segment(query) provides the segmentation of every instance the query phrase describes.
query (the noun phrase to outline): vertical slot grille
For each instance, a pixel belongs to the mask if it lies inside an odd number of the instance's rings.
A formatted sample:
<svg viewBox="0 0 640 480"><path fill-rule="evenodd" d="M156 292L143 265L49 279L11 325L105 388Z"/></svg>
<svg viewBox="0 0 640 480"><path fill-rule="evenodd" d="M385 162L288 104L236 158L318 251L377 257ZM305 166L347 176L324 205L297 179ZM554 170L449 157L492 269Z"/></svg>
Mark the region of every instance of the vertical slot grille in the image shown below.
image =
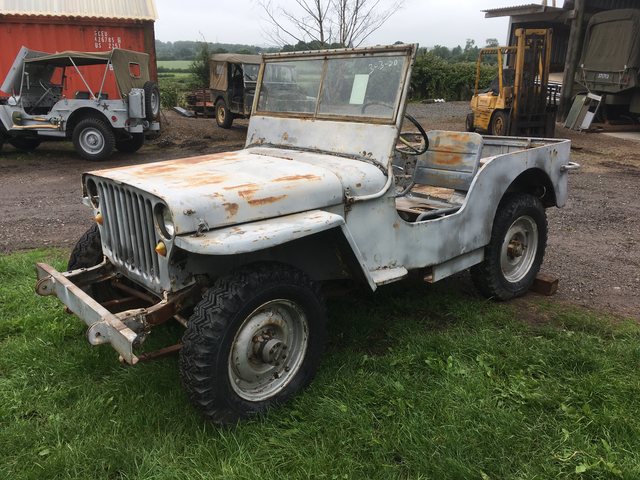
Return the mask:
<svg viewBox="0 0 640 480"><path fill-rule="evenodd" d="M107 182L96 180L104 220L103 227L103 242L113 263L130 271L148 281L155 282L159 281L159 265L157 255L155 251L156 238L154 226L152 204L150 200L135 192L124 187Z"/></svg>

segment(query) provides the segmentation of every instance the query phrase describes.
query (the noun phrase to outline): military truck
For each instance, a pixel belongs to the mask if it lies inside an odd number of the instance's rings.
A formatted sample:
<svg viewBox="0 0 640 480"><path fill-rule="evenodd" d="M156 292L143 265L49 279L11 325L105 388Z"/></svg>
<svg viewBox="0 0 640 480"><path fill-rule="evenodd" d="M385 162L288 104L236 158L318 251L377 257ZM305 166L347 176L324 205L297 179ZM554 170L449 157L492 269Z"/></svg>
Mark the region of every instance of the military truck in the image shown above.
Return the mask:
<svg viewBox="0 0 640 480"><path fill-rule="evenodd" d="M502 301L526 294L543 261L547 237L546 209L566 204L568 171L579 166L569 161L570 141L553 139L486 137L470 132L427 131L405 112L410 77L417 45L396 46L265 55L244 150L92 172L82 176L84 201L96 220L74 248L66 273L38 263L38 294L54 295L87 324L90 344L110 344L129 365L179 349L181 381L191 401L207 418L220 423L234 422L288 400L311 381L318 367L326 336L327 317L321 286L336 281L358 282L373 291L415 273L431 284L468 268L481 294ZM181 343L158 351L139 354L139 347L158 324L175 320L186 327ZM280 82L270 72L284 67L296 71L295 80Z"/></svg>
<svg viewBox="0 0 640 480"><path fill-rule="evenodd" d="M149 78L149 58L148 54L119 49L115 49L108 52L81 52L69 51L53 54L34 51L22 46L0 90L10 95L0 99L0 149L5 141L22 151L34 151L42 141L72 140L77 153L86 160L99 161L109 158L115 148L122 152L133 153L143 146L146 133L159 133L160 98L158 85ZM82 72L92 68L104 68L101 85L89 85ZM84 89L69 93L68 77L70 73L76 74ZM104 87L114 76L120 98L110 98Z"/></svg>

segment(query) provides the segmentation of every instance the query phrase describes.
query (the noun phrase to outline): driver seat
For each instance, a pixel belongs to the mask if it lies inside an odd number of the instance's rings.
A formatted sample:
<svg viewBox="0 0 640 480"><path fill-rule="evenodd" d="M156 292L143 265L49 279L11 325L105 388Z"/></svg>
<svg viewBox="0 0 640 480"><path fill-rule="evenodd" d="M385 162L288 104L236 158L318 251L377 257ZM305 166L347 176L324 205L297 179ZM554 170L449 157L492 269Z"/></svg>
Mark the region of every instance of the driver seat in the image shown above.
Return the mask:
<svg viewBox="0 0 640 480"><path fill-rule="evenodd" d="M412 181L412 185L425 185L467 192L478 170L483 147L483 138L479 133L443 131L433 130L426 133L429 140L429 147L426 152L418 156Z"/></svg>
<svg viewBox="0 0 640 480"><path fill-rule="evenodd" d="M427 134L429 142L429 147L427 151L417 157L413 175L410 183L401 193L396 196L396 207L400 211L416 216L415 221L419 221L436 218L457 212L461 206L479 167L483 146L483 139L481 135L469 132L429 131Z"/></svg>

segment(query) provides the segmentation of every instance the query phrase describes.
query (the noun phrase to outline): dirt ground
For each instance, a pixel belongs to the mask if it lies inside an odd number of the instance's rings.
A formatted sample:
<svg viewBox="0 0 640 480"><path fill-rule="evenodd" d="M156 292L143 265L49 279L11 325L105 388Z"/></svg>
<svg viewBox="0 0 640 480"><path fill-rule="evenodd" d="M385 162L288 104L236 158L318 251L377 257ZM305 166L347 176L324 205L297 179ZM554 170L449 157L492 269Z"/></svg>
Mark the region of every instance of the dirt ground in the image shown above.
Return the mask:
<svg viewBox="0 0 640 480"><path fill-rule="evenodd" d="M572 159L582 164L582 169L569 175L569 204L563 209L549 209L549 239L543 271L560 277L560 290L555 298L559 301L640 319L640 225L637 214L640 201L640 143L596 134L585 134L568 131L559 127L556 135L572 139ZM136 154L116 154L108 161L101 164L91 164L76 156L70 143L45 143L34 153L21 153L6 144L0 155L0 254L40 247L71 247L77 239L91 224L90 211L81 204L80 173L100 168L158 161L243 148L248 121L237 120L230 131L217 128L213 119L185 118L173 112L166 112L163 121L163 136L145 146ZM413 104L408 109L427 129L462 130L468 107L465 101L431 105Z"/></svg>

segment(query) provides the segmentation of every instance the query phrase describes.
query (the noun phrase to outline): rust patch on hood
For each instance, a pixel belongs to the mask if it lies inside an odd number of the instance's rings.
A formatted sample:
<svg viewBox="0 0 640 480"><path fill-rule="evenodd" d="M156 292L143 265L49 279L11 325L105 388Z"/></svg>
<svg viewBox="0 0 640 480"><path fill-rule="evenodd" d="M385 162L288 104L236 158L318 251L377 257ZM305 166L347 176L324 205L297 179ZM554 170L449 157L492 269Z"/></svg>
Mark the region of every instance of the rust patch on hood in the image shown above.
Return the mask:
<svg viewBox="0 0 640 480"><path fill-rule="evenodd" d="M244 188L257 188L258 186L257 184L253 183L244 183L246 184L241 184L232 186L224 187L225 190L238 190Z"/></svg>
<svg viewBox="0 0 640 480"><path fill-rule="evenodd" d="M310 174L306 174L308 175L295 175L280 177L273 180L273 182L290 182L303 180L307 180L312 181L321 180L321 176Z"/></svg>
<svg viewBox="0 0 640 480"><path fill-rule="evenodd" d="M223 206L224 208L227 213L227 219L229 219L237 214L239 207L240 206L236 203L224 203Z"/></svg>
<svg viewBox="0 0 640 480"><path fill-rule="evenodd" d="M261 189L258 187L254 187L256 188L252 188L244 190L239 191L238 194L241 197L245 199L250 199Z"/></svg>
<svg viewBox="0 0 640 480"><path fill-rule="evenodd" d="M248 201L249 205L254 206L259 206L273 203L287 197L287 195L281 195L279 196L274 196L263 198L250 200Z"/></svg>

